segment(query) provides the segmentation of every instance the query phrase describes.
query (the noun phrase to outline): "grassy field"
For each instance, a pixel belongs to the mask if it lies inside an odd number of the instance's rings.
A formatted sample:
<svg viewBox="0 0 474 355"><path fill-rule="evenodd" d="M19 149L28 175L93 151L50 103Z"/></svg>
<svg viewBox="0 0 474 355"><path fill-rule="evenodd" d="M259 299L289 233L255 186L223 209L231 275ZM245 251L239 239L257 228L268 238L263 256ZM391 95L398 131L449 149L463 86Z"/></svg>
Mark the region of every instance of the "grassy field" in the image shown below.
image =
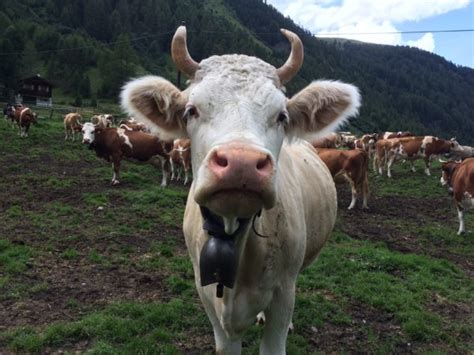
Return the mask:
<svg viewBox="0 0 474 355"><path fill-rule="evenodd" d="M149 165L123 164L122 186L110 187L112 167L78 142L64 142L61 116L55 115L49 120L49 112L40 112L40 124L32 127L28 139L21 139L2 118L0 125L0 353L36 353L85 352L93 354L213 353L212 329L195 291L193 273L180 229L188 189L176 183L165 189L159 188L160 172ZM347 211L351 194L346 186L338 187L340 208L336 227L332 237L317 261L299 277L294 321L295 329L288 339L288 354L327 353L473 353L473 299L474 213L467 214L466 223L469 233L457 237L457 216L445 189L439 183L439 165L435 164L432 177L425 177L420 164L416 173L411 173L406 165L396 165L393 179L371 175L371 195L368 212L359 210ZM244 353L257 353L262 328L254 325L244 338Z"/></svg>

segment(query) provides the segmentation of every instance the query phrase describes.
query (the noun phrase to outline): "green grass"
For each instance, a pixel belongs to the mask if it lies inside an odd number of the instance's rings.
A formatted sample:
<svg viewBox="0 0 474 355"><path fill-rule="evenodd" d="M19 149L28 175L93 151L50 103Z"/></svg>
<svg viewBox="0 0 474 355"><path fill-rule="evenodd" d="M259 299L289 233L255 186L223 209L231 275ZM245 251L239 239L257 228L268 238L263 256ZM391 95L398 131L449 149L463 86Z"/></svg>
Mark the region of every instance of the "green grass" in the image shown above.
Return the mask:
<svg viewBox="0 0 474 355"><path fill-rule="evenodd" d="M373 173L370 165L369 168L371 177L370 182L376 188L378 196L401 196L421 198L426 198L443 196L447 194L447 188L440 184L440 163L436 161L432 163L431 176L426 176L424 172L424 162L420 160L415 161L416 172L411 172L409 162L404 163L400 162L396 163L392 168L392 178L388 178L385 173L383 176Z"/></svg>

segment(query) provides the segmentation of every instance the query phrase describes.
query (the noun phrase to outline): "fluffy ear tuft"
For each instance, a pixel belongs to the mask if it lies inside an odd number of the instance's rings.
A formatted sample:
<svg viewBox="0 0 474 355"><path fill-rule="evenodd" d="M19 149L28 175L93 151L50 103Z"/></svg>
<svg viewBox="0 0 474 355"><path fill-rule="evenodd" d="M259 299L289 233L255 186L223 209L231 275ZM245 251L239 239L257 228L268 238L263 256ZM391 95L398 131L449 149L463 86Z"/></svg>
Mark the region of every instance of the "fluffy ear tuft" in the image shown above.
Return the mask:
<svg viewBox="0 0 474 355"><path fill-rule="evenodd" d="M348 118L357 114L361 103L361 100L358 88L352 85L336 81L315 81L288 100L287 107L290 117L290 122L288 128L288 134L304 137L306 136L317 137L321 137L332 131L336 130L338 126L342 125Z"/></svg>
<svg viewBox="0 0 474 355"><path fill-rule="evenodd" d="M141 78L133 80L125 85L122 89L121 95L121 104L123 109L139 121L152 128L152 132L157 134L163 139L171 139L186 136L185 124L182 118L187 98L186 92L182 92L167 80L156 76L146 76Z"/></svg>

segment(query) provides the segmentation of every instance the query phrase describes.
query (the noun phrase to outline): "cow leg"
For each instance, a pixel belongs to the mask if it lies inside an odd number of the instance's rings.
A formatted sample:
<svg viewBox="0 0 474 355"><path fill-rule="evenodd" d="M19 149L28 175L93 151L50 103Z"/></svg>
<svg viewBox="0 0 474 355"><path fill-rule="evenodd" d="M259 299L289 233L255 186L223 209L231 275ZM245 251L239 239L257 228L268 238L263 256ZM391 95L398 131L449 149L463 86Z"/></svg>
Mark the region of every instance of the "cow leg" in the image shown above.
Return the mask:
<svg viewBox="0 0 474 355"><path fill-rule="evenodd" d="M112 185L114 186L120 184L119 178L120 168L120 158L114 158L113 161L113 169L114 171L112 181Z"/></svg>
<svg viewBox="0 0 474 355"><path fill-rule="evenodd" d="M170 156L169 160L171 172L171 176L170 181L173 181L175 177L175 172L173 160Z"/></svg>
<svg viewBox="0 0 474 355"><path fill-rule="evenodd" d="M393 164L395 159L395 155L393 155L388 159L387 166L387 175L390 179L392 177L391 170L391 168Z"/></svg>
<svg viewBox="0 0 474 355"><path fill-rule="evenodd" d="M366 172L362 183L363 205L362 206L363 209L368 209L367 201L369 192L368 181L368 175Z"/></svg>
<svg viewBox="0 0 474 355"><path fill-rule="evenodd" d="M347 179L349 180L351 187L351 191L352 197L351 202L348 208L350 210L354 208L356 204L357 196L357 190L354 181L350 178Z"/></svg>
<svg viewBox="0 0 474 355"><path fill-rule="evenodd" d="M429 157L428 157L424 159L425 163L425 174L429 176L431 175L430 173L430 169L431 161Z"/></svg>
<svg viewBox="0 0 474 355"><path fill-rule="evenodd" d="M162 170L162 179L161 186L163 187L167 186L168 182L167 180L168 178L168 174L169 172L167 166L167 159L160 157L161 166Z"/></svg>
<svg viewBox="0 0 474 355"><path fill-rule="evenodd" d="M457 233L459 235L465 233L465 229L464 214L464 210L460 207L458 205L457 209L459 222L459 229Z"/></svg>
<svg viewBox="0 0 474 355"><path fill-rule="evenodd" d="M189 173L189 169L185 168L184 171L185 169L185 174L184 185L186 185L188 181Z"/></svg>
<svg viewBox="0 0 474 355"><path fill-rule="evenodd" d="M410 161L411 166L411 170L412 172L416 172L415 163L414 161Z"/></svg>
<svg viewBox="0 0 474 355"><path fill-rule="evenodd" d="M265 316L266 320L263 337L260 346L260 354L285 354L286 345L286 341L293 314L295 294L295 284L291 285L291 286L279 288L274 292L273 298L269 306L265 311Z"/></svg>

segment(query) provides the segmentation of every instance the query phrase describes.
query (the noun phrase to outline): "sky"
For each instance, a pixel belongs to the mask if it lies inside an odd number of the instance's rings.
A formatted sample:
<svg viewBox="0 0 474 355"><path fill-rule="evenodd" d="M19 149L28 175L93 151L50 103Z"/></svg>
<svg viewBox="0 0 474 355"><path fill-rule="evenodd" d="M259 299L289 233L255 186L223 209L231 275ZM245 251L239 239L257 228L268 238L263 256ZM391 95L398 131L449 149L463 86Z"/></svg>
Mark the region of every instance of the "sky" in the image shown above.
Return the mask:
<svg viewBox="0 0 474 355"><path fill-rule="evenodd" d="M462 29L474 29L474 0L316 0L267 0L267 3L272 5L299 25L317 35L328 37L341 37L367 42L392 45L405 45L417 47L437 54L456 64L474 68L474 32L437 33L433 32L413 34L396 33L388 34L373 34L374 32L427 31ZM336 33L345 33L337 36Z"/></svg>

